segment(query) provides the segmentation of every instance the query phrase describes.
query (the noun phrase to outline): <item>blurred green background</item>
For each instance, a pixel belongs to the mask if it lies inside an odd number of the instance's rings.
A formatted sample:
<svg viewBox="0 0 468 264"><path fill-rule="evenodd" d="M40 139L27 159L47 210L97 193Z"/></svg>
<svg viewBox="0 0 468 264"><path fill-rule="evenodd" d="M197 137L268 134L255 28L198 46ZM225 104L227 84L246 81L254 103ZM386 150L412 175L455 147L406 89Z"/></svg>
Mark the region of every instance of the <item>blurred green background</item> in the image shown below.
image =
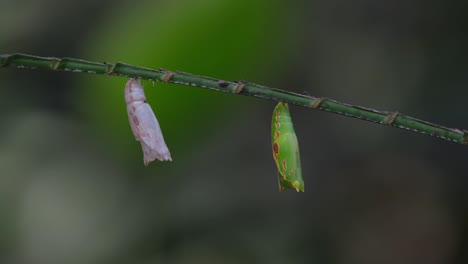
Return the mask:
<svg viewBox="0 0 468 264"><path fill-rule="evenodd" d="M270 123L274 102L175 85L145 82L146 94L159 120L174 161L143 166L140 144L135 141L128 124L123 94L125 78L84 74L5 68L0 70L1 113L0 138L0 263L351 263L468 263L468 148L428 137L331 114L295 107L291 109L300 146L306 193L278 192L276 169L271 154ZM468 7L465 1L410 1L278 0L224 1L217 0L95 1L26 0L22 1L1 1L0 53L20 52L43 56L72 57L95 61L124 62L141 66L183 71L228 80L246 80L287 90L321 96L383 110L398 110L406 114L452 127L468 128L466 100L468 96Z"/></svg>

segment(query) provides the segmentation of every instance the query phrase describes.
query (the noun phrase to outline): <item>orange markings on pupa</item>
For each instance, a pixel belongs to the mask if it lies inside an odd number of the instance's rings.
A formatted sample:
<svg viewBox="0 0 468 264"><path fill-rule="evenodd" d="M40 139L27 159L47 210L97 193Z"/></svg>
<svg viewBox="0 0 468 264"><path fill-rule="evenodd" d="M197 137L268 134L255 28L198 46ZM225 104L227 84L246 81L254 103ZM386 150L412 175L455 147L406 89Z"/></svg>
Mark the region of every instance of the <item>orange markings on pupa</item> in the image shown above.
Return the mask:
<svg viewBox="0 0 468 264"><path fill-rule="evenodd" d="M294 189L297 191L304 191L304 184L302 179L300 159L297 138L295 134L287 103L278 103L272 115L271 132L273 151L273 157L278 170L279 186L280 191L286 189Z"/></svg>
<svg viewBox="0 0 468 264"><path fill-rule="evenodd" d="M281 177L285 180L286 180L286 176L284 172L280 172Z"/></svg>
<svg viewBox="0 0 468 264"><path fill-rule="evenodd" d="M280 136L280 132L277 130L275 130L275 139L279 137Z"/></svg>
<svg viewBox="0 0 468 264"><path fill-rule="evenodd" d="M286 160L283 159L282 161L283 169L286 170L287 169L287 165Z"/></svg>

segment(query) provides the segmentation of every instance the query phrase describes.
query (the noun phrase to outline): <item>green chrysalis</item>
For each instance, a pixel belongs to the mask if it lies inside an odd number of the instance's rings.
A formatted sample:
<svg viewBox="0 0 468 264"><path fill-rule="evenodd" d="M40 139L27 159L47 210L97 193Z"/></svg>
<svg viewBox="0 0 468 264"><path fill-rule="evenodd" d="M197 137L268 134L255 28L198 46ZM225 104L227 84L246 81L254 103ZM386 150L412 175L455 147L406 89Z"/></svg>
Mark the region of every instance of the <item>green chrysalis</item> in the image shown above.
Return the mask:
<svg viewBox="0 0 468 264"><path fill-rule="evenodd" d="M288 104L280 102L275 108L273 113L271 130L272 132L272 143L273 157L277 166L279 174L279 189L282 191L287 188L294 189L298 192L300 191L304 192L304 183L302 177L298 141L294 129L289 109Z"/></svg>

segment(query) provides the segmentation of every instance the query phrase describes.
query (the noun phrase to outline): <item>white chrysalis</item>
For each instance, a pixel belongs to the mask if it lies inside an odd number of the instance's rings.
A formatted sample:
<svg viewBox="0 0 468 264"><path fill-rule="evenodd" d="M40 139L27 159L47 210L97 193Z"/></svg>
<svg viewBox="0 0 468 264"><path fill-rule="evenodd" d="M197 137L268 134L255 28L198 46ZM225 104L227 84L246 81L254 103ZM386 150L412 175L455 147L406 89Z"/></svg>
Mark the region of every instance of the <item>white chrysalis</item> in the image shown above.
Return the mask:
<svg viewBox="0 0 468 264"><path fill-rule="evenodd" d="M142 85L138 79L130 78L126 84L125 89L125 101L127 105L127 109L130 126L137 141L140 141L144 156L144 164L147 165L156 159L163 161L172 161L170 153L166 145L158 122L155 115L150 106L146 101L146 99Z"/></svg>

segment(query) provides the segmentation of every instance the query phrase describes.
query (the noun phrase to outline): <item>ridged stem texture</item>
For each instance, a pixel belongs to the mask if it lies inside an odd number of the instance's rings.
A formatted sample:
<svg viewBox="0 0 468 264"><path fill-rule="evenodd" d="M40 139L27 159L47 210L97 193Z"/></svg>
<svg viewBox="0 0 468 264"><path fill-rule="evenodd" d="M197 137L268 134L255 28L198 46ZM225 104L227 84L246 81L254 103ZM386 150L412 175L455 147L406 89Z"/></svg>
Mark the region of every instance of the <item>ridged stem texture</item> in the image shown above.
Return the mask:
<svg viewBox="0 0 468 264"><path fill-rule="evenodd" d="M12 67L30 69L41 69L99 74L137 78L203 88L229 93L255 97L277 101L329 112L407 130L462 144L468 144L468 131L450 128L418 119L396 112L380 111L360 106L343 103L328 98L305 95L268 87L246 81L228 81L176 71L175 72L163 69L152 69L135 66L123 63L102 63L69 58L42 57L24 54L1 54L0 59L0 67Z"/></svg>

